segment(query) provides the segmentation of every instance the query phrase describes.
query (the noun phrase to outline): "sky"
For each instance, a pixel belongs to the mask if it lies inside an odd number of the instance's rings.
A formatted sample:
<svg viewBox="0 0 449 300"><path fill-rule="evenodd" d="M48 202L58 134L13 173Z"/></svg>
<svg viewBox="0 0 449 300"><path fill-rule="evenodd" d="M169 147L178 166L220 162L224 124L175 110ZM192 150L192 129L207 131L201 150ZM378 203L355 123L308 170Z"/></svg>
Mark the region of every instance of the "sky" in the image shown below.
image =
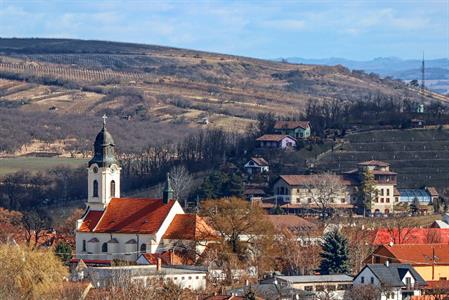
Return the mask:
<svg viewBox="0 0 449 300"><path fill-rule="evenodd" d="M131 42L169 46L262 58L298 57L313 58L341 57L350 59L365 60L380 57L420 58L424 50L426 58L449 58L449 0L431 0L409 1L398 0L380 1L369 0L323 1L252 0L242 1L223 0L209 1L172 1L130 0L126 1L64 0L0 0L0 37L44 37L89 39Z"/></svg>

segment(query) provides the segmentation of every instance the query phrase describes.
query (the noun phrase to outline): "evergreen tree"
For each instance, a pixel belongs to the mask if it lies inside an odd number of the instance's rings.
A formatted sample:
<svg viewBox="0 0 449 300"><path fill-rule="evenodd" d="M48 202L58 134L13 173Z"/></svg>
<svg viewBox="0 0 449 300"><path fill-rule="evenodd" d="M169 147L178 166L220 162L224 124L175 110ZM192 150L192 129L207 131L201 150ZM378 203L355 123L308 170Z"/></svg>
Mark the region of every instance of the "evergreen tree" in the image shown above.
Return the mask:
<svg viewBox="0 0 449 300"><path fill-rule="evenodd" d="M337 230L333 230L325 235L323 243L321 244L322 250L320 254L322 259L319 270L321 274L344 274L349 273L350 269L349 264L348 248L348 244L347 239L340 234Z"/></svg>
<svg viewBox="0 0 449 300"><path fill-rule="evenodd" d="M60 241L56 246L54 251L57 256L60 257L63 262L66 262L70 260L72 256L72 250L71 246L67 243L63 241Z"/></svg>
<svg viewBox="0 0 449 300"><path fill-rule="evenodd" d="M366 209L371 210L372 206L372 202L375 197L377 197L377 190L375 187L376 181L375 183L374 175L369 170L365 170L363 173L362 178L362 182L360 192L360 197L362 201L364 211L364 217L366 214Z"/></svg>
<svg viewBox="0 0 449 300"><path fill-rule="evenodd" d="M198 192L201 198L204 199L213 199L215 194L214 188L210 181L209 177L206 177L200 186Z"/></svg>
<svg viewBox="0 0 449 300"><path fill-rule="evenodd" d="M415 215L419 212L420 206L420 204L418 198L415 197L411 203L409 208L411 213L414 215Z"/></svg>
<svg viewBox="0 0 449 300"><path fill-rule="evenodd" d="M223 191L224 195L241 197L243 194L243 190L244 190L242 177L236 174L233 174L230 178L226 185L227 189Z"/></svg>
<svg viewBox="0 0 449 300"><path fill-rule="evenodd" d="M278 203L275 207L275 208L272 209L271 212L273 215L284 215L285 213L283 209L281 208L279 204Z"/></svg>
<svg viewBox="0 0 449 300"><path fill-rule="evenodd" d="M214 171L209 177L209 180L212 186L213 190L213 194L212 198L219 198L224 196L225 194L223 193L224 187L228 179L226 174L222 172L218 171Z"/></svg>

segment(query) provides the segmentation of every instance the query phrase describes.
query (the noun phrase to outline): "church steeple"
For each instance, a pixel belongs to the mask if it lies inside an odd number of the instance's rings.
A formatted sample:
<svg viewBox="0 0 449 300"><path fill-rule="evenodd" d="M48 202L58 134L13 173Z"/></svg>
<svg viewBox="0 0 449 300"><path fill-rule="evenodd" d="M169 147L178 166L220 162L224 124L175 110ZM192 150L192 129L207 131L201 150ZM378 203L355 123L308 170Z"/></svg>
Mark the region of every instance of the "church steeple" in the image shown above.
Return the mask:
<svg viewBox="0 0 449 300"><path fill-rule="evenodd" d="M171 186L170 177L169 173L167 173L167 176L165 186L163 192L163 203L166 204L167 204L169 200L172 200L174 196L174 192Z"/></svg>
<svg viewBox="0 0 449 300"><path fill-rule="evenodd" d="M107 116L105 114L103 117L103 126L100 132L97 134L94 145L94 157L90 160L88 165L89 167L93 164L97 164L98 167L109 167L113 164L117 164L117 161L115 153L115 144L113 139L110 133L106 129L106 120Z"/></svg>
<svg viewBox="0 0 449 300"><path fill-rule="evenodd" d="M106 129L106 117L104 114L103 119L103 126L100 132L97 134L94 145L94 155L88 164L88 198L87 205L93 210L103 210L108 204L111 199L120 197L120 168L115 153L115 143L110 133Z"/></svg>

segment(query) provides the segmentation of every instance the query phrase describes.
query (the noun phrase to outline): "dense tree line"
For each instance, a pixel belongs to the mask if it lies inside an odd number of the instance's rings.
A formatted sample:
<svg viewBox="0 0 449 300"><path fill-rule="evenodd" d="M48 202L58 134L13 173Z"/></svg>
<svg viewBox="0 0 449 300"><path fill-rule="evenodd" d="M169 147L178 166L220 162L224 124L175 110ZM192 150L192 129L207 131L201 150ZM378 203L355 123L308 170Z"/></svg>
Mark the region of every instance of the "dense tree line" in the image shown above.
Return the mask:
<svg viewBox="0 0 449 300"><path fill-rule="evenodd" d="M336 99L324 102L319 102L309 101L302 117L310 121L314 132L318 135L324 134L325 129L331 128L345 130L355 125L364 126L391 126L395 128L408 128L412 125L410 122L412 118L419 118L425 121L426 124L445 124L449 123L449 112L446 105L436 101L429 104L425 104L424 113L416 113L420 103L405 97L401 99L379 95L371 95L363 99Z"/></svg>
<svg viewBox="0 0 449 300"><path fill-rule="evenodd" d="M246 150L252 148L255 134L241 135L226 132L222 130L205 130L196 134L192 134L177 144L162 144L154 146L148 146L145 151L139 154L120 154L120 164L122 168L121 187L123 193L145 188L155 185L165 180L166 173L174 166L183 165L192 172L205 171L219 167L225 160L243 156ZM15 210L28 210L32 208L87 198L87 173L85 167L75 169L60 167L43 172L35 173L24 171L6 175L0 179L0 206ZM227 187L234 191L236 195L241 195L242 179L236 175L231 175L226 183Z"/></svg>

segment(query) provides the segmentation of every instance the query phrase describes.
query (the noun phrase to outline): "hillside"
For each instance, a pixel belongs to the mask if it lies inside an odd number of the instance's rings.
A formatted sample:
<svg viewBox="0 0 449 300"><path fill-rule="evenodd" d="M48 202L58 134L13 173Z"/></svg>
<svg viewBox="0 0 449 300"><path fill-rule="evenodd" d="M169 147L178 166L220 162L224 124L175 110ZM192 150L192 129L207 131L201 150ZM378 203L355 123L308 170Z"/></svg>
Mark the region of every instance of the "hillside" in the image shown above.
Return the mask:
<svg viewBox="0 0 449 300"><path fill-rule="evenodd" d="M418 59L402 59L394 57L381 57L366 61L358 61L340 58L314 59L307 59L296 57L290 57L286 59L288 62L297 63L323 65L333 66L339 64L353 70L363 70L368 73L373 72L382 76L389 76L406 81L417 80L421 80L421 67L422 61ZM449 59L426 59L425 64L425 71L426 87L435 92L443 94L449 94Z"/></svg>
<svg viewBox="0 0 449 300"><path fill-rule="evenodd" d="M32 139L42 140L51 143L57 140L76 139L76 142L67 143L67 148L86 149L98 127L100 114L107 113L112 127L118 132L116 141L123 151L136 151L149 144L176 140L188 133L204 128L222 128L235 132L243 131L253 122L259 112L273 112L280 115L297 115L303 112L308 101L362 101L366 96L375 95L404 99L419 100L420 96L400 81L394 81L358 72L352 72L346 68L310 65L296 65L228 55L156 46L124 43L59 39L0 39L0 126L0 151L13 152ZM199 121L208 116L210 124L206 126ZM11 146L11 132L19 142ZM428 95L426 102L435 101Z"/></svg>
<svg viewBox="0 0 449 300"><path fill-rule="evenodd" d="M355 168L358 162L375 159L391 163L392 170L398 173L398 186L404 188L417 188L424 185L433 186L440 188L445 188L449 179L449 129L411 129L409 130L393 130L377 131L353 134L346 137L341 148L321 157L317 163L318 168L324 170L329 169L337 172L348 171Z"/></svg>

